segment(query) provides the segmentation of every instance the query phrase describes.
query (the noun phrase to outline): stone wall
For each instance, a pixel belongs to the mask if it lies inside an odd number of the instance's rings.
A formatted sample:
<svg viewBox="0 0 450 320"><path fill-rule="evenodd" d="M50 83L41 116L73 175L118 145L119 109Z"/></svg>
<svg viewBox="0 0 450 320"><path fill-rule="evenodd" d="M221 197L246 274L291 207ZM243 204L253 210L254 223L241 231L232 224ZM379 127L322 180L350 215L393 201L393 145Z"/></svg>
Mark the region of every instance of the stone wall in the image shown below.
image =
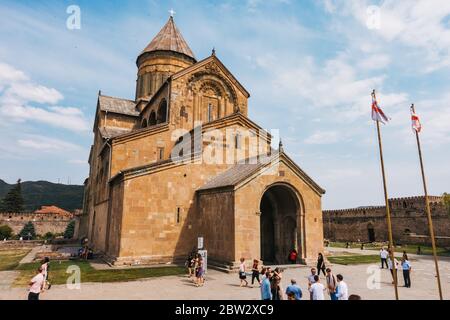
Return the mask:
<svg viewBox="0 0 450 320"><path fill-rule="evenodd" d="M352 242L357 241L367 242L378 241L387 241L388 238L385 206L378 206L374 207L362 207L349 209L335 210L323 210L324 232L325 238L332 241ZM391 212L392 224L394 241L397 243L410 244L430 244L428 225L425 207L425 201L424 197L408 197L404 198L389 199L389 204ZM442 201L442 197L429 196L434 229L437 240L442 246L450 246L450 215L447 208Z"/></svg>
<svg viewBox="0 0 450 320"><path fill-rule="evenodd" d="M7 225L13 229L13 233L17 234L21 231L25 224L31 221L34 225L35 229L37 235L44 235L48 232L54 233L60 233L64 232L68 224L72 220L72 216L65 216L57 214L47 214L25 213L0 213L0 225Z"/></svg>

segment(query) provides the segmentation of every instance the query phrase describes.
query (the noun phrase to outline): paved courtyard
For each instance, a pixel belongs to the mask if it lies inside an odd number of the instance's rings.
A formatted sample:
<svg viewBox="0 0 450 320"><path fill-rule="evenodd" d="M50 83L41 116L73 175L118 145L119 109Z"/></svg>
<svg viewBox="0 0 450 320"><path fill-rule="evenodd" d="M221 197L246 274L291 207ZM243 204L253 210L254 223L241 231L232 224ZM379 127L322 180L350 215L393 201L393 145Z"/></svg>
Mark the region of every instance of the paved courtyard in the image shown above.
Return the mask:
<svg viewBox="0 0 450 320"><path fill-rule="evenodd" d="M228 274L209 269L204 287L196 288L186 276L171 276L137 281L118 283L82 283L80 289L69 290L65 285L53 286L52 289L42 294L41 299L45 300L64 299L62 300L83 299L185 299L189 300L212 299L234 300L239 299L252 300L260 298L260 291L257 285L253 287L239 287L239 280L237 274ZM394 299L394 292L389 272L385 269L381 271L378 265L354 265L350 266L338 265L330 265L335 274L341 273L349 286L350 294L358 294L364 299ZM434 264L432 258L428 256L411 256L413 270L412 275L412 288L399 287L399 293L400 299L438 299L437 287L434 274ZM8 272L0 272L0 300L7 299L27 299L27 288L12 288L7 284L14 279L14 273ZM296 278L304 293L304 299L310 299L306 291L309 268L307 266L294 269L286 269L283 275L283 288L287 286L291 278ZM441 275L444 295L445 299L450 299L450 259L444 258L440 260ZM355 253L374 254L374 251L352 250L346 250ZM403 279L399 271L399 284L403 286ZM330 249L330 251L342 251L345 249Z"/></svg>

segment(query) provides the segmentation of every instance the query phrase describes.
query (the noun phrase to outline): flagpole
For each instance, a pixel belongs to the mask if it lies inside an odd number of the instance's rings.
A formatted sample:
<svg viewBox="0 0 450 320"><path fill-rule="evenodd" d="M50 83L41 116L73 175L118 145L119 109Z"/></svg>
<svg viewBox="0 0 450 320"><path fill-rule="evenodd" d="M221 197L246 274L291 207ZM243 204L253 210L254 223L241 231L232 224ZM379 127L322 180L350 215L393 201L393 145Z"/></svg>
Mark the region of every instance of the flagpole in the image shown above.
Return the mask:
<svg viewBox="0 0 450 320"><path fill-rule="evenodd" d="M396 300L399 300L398 291L397 270L395 262L395 254L393 238L392 229L391 217L388 196L386 180L383 152L382 145L381 133L379 121L377 119L376 123L378 139L381 166L384 192L386 212L387 225L388 229L388 235L389 243L390 251L389 249L394 281L395 297ZM375 89L372 93L374 99L376 100Z"/></svg>
<svg viewBox="0 0 450 320"><path fill-rule="evenodd" d="M438 263L437 252L436 248L434 231L431 214L428 195L427 187L424 169L422 153L419 135L418 131L414 130L415 132L418 149L423 184L425 199L426 210L427 216L432 247L432 251L434 259L438 286L440 300L443 300L442 290ZM415 112L415 108L413 103L411 109L414 114Z"/></svg>

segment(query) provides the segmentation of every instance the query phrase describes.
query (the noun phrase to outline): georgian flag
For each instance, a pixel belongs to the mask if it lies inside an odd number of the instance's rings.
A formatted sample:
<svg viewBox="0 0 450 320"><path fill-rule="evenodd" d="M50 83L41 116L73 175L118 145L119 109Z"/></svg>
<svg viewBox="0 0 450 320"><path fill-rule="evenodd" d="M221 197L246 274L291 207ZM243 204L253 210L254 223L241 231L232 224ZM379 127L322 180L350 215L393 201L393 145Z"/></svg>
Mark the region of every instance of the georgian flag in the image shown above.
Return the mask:
<svg viewBox="0 0 450 320"><path fill-rule="evenodd" d="M375 93L372 93L372 119L375 121L379 121L384 124L389 121L389 119L378 105L375 95Z"/></svg>
<svg viewBox="0 0 450 320"><path fill-rule="evenodd" d="M411 114L412 128L414 130L418 133L420 133L422 128L422 126L418 115L415 113L413 105L410 110L411 110Z"/></svg>

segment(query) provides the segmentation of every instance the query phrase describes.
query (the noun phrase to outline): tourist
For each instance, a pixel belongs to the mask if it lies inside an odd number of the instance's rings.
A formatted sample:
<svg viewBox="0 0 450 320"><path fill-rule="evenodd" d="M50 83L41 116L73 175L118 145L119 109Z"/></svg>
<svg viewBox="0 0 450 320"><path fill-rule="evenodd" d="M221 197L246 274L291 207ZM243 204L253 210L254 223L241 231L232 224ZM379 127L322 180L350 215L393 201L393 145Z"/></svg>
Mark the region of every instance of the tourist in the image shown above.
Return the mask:
<svg viewBox="0 0 450 320"><path fill-rule="evenodd" d="M295 298L295 294L291 292L290 291L287 295L287 300L293 301L298 300Z"/></svg>
<svg viewBox="0 0 450 320"><path fill-rule="evenodd" d="M37 270L37 274L33 277L29 284L30 287L29 290L28 300L39 300L39 296L43 289L45 281L44 276L42 272L42 268L40 266Z"/></svg>
<svg viewBox="0 0 450 320"><path fill-rule="evenodd" d="M331 269L327 267L326 272L326 281L327 287L331 300L338 300L336 296L336 291L337 283L336 278L332 273Z"/></svg>
<svg viewBox="0 0 450 320"><path fill-rule="evenodd" d="M353 294L349 296L348 299L349 300L362 300L361 296L354 294Z"/></svg>
<svg viewBox="0 0 450 320"><path fill-rule="evenodd" d="M311 268L311 273L308 277L308 291L315 282L315 280L316 272L317 272L315 268ZM312 300L312 294L310 291L310 300Z"/></svg>
<svg viewBox="0 0 450 320"><path fill-rule="evenodd" d="M389 251L389 253L387 263L388 261L388 267L390 271L392 278L393 279L392 284L395 284L395 280L396 278L398 279L397 275L398 265L399 265L398 260L394 257L393 261L392 262L391 256L392 252L390 248ZM395 278L394 275L394 267L395 269Z"/></svg>
<svg viewBox="0 0 450 320"><path fill-rule="evenodd" d="M47 289L50 289L51 285L48 280L49 264L50 261L48 257L45 257L41 265L42 273L44 277L44 284L43 288L45 289L47 286Z"/></svg>
<svg viewBox="0 0 450 320"><path fill-rule="evenodd" d="M319 253L318 255L317 266L317 271L319 276L321 271L322 271L325 277L326 275L326 271L325 273L326 268L324 258L322 254L323 253Z"/></svg>
<svg viewBox="0 0 450 320"><path fill-rule="evenodd" d="M240 263L239 271L240 287L245 286L248 286L248 282L246 279L246 273L245 258L241 258L240 260L241 264ZM245 282L245 285L244 284Z"/></svg>
<svg viewBox="0 0 450 320"><path fill-rule="evenodd" d="M196 285L197 287L205 285L204 284L204 264L202 256L199 254L198 253L197 265L196 274L196 278L197 282Z"/></svg>
<svg viewBox="0 0 450 320"><path fill-rule="evenodd" d="M283 269L277 267L273 272L273 274L270 280L271 280L271 282L272 300L283 300L283 297L281 284Z"/></svg>
<svg viewBox="0 0 450 320"><path fill-rule="evenodd" d="M385 264L387 269L388 267L387 260L388 256L388 252L383 246L380 251L381 267L383 270Z"/></svg>
<svg viewBox="0 0 450 320"><path fill-rule="evenodd" d="M254 281L255 279L257 280L260 285L261 283L259 276L260 272L258 267L259 261L255 259L253 260L252 273L252 286L254 285Z"/></svg>
<svg viewBox="0 0 450 320"><path fill-rule="evenodd" d="M289 260L291 264L295 264L296 263L298 254L296 250L294 249L290 252L289 256Z"/></svg>
<svg viewBox="0 0 450 320"><path fill-rule="evenodd" d="M348 288L347 284L343 281L343 277L340 273L336 276L338 284L336 290L336 294L337 300L347 300L349 299L348 294Z"/></svg>
<svg viewBox="0 0 450 320"><path fill-rule="evenodd" d="M320 279L318 275L315 275L314 278L315 282L313 283L309 289L309 290L311 294L311 300L324 300L324 295L325 287L320 283Z"/></svg>
<svg viewBox="0 0 450 320"><path fill-rule="evenodd" d="M297 284L295 279L291 279L291 285L289 285L286 289L286 295L288 296L288 300L297 300L301 300L302 296L302 292L300 287ZM293 299L292 298L293 296Z"/></svg>
<svg viewBox="0 0 450 320"><path fill-rule="evenodd" d="M191 278L194 274L194 273L196 250L193 250L189 255L186 261L186 265L188 270L188 277Z"/></svg>
<svg viewBox="0 0 450 320"><path fill-rule="evenodd" d="M271 286L270 281L270 273L271 272L267 271L263 278L262 282L261 283L261 296L262 300L272 300Z"/></svg>
<svg viewBox="0 0 450 320"><path fill-rule="evenodd" d="M411 272L411 265L408 259L408 257L406 253L405 253L403 258L402 259L401 264L403 272L404 284L404 285L406 288L410 288L411 286L410 274Z"/></svg>

